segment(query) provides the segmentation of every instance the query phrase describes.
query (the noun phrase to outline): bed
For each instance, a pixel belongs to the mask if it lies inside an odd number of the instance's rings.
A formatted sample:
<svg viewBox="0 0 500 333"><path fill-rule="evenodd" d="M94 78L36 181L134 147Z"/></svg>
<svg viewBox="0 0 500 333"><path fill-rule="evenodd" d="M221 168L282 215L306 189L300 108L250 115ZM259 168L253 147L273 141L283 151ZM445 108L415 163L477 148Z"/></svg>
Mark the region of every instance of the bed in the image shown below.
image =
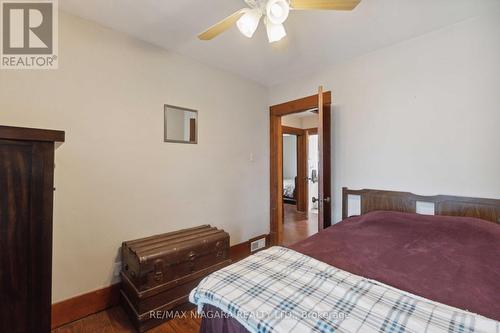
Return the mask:
<svg viewBox="0 0 500 333"><path fill-rule="evenodd" d="M381 322L371 327L363 327L362 331L425 331L411 326L420 327L413 317L415 313L423 317L428 306L430 317L425 317L427 323L437 324L428 331L459 332L466 331L499 332L500 326L500 200L439 196L426 197L403 192L343 189L343 221L284 250L276 248L256 261L249 258L246 265L256 268L270 256L280 253L296 257L297 262L307 260L315 261L314 266L332 267L342 274L350 274L349 280L372 284L389 295L394 292L398 295L392 305L377 315L367 312L361 324ZM228 307L223 311L212 302L198 302L209 316L202 320L201 332L285 332L282 319L276 327L264 321L258 323L260 329L256 329L243 319L226 316L232 308ZM298 332L305 331L327 332L336 330L332 327L344 332L352 331L336 325L347 321L336 318L315 326L302 319L293 321L293 328L304 323L303 329L294 329ZM430 216L415 214L419 202L434 203L435 216ZM360 196L360 215L348 217L350 195ZM340 307L356 318L363 310L348 302ZM255 289L254 281L249 280L238 287L234 281L229 284L230 291L245 288ZM438 320L435 314L441 310L449 313L449 318L444 316ZM303 298L314 296L312 292L308 295L308 287L299 290L305 293ZM394 318L383 314L392 313L395 307L400 307ZM345 301L339 295L339 301L333 305L337 307ZM391 297L380 296L379 301L383 303ZM414 300L401 305L399 299ZM272 263L267 269L271 270L279 263ZM269 291L260 291L264 295ZM273 296L268 296L269 303Z"/></svg>
<svg viewBox="0 0 500 333"><path fill-rule="evenodd" d="M284 179L283 182L283 201L286 203L292 204L296 205L296 187L297 177L296 177L292 179Z"/></svg>

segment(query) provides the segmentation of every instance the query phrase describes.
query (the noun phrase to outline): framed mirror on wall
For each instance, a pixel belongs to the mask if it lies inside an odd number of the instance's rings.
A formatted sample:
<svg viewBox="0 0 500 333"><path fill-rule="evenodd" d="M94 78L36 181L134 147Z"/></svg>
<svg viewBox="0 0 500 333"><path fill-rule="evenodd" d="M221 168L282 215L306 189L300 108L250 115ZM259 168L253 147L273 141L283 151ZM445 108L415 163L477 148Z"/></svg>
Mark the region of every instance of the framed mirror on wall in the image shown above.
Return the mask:
<svg viewBox="0 0 500 333"><path fill-rule="evenodd" d="M198 111L195 110L164 104L164 142L178 143L197 144L198 132Z"/></svg>

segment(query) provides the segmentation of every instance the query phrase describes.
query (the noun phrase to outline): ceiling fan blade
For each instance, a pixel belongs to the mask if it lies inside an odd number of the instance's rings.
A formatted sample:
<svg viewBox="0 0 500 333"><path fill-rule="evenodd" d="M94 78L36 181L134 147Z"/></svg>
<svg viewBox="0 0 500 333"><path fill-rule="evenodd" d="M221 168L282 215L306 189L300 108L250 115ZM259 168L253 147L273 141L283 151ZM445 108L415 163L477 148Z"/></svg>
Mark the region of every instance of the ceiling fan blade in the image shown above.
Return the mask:
<svg viewBox="0 0 500 333"><path fill-rule="evenodd" d="M197 36L201 40L210 40L214 38L223 32L227 30L245 13L245 9L241 9L212 26L202 33Z"/></svg>
<svg viewBox="0 0 500 333"><path fill-rule="evenodd" d="M316 9L323 10L353 10L362 0L291 0L290 2L292 9L303 10L312 10Z"/></svg>

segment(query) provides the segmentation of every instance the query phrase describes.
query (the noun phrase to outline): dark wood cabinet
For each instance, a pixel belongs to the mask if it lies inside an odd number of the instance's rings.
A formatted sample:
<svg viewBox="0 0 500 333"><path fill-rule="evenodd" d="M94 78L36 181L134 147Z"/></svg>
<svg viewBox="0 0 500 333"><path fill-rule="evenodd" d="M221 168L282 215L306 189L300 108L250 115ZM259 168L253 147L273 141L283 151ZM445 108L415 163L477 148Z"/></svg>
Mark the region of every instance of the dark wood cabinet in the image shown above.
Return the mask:
<svg viewBox="0 0 500 333"><path fill-rule="evenodd" d="M56 131L0 126L0 332L12 333L37 332L50 332L51 318L52 230L54 158L55 142L64 142L64 132Z"/></svg>

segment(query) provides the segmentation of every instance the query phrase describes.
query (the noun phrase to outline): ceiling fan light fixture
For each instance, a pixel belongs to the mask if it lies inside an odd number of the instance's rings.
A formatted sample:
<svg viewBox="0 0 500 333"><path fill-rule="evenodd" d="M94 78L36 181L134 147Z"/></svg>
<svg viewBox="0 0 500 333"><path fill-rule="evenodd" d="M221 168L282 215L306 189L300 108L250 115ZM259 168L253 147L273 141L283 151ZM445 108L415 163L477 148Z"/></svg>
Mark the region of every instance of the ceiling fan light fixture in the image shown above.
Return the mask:
<svg viewBox="0 0 500 333"><path fill-rule="evenodd" d="M287 0L268 0L266 7L266 15L269 21L270 21L274 24L281 24L286 21L288 17L290 9L289 4Z"/></svg>
<svg viewBox="0 0 500 333"><path fill-rule="evenodd" d="M279 41L286 36L286 32L284 27L283 24L276 24L272 23L269 19L267 20L266 21L266 26L267 34L269 42L270 43L278 42Z"/></svg>
<svg viewBox="0 0 500 333"><path fill-rule="evenodd" d="M315 10L352 10L363 0L245 0L249 8L243 8L228 16L198 35L199 40L211 40L229 29L235 24L243 35L249 38L253 36L258 27L261 18L264 16L264 22L266 26L268 38L270 43L277 42L287 35L283 24L287 19L291 9Z"/></svg>
<svg viewBox="0 0 500 333"><path fill-rule="evenodd" d="M243 35L249 38L251 38L255 32L259 24L262 13L257 7L253 9L247 9L245 13L236 23L238 28Z"/></svg>

